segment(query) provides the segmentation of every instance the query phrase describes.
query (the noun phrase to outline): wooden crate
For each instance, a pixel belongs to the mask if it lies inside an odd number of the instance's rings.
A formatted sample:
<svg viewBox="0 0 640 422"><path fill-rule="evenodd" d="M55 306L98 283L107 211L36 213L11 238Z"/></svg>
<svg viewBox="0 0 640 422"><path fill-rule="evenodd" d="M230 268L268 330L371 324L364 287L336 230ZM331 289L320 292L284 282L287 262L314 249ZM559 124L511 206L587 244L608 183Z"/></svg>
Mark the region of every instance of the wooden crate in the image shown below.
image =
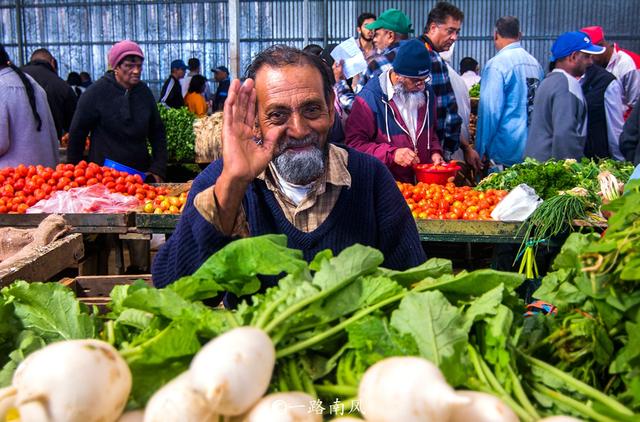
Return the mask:
<svg viewBox="0 0 640 422"><path fill-rule="evenodd" d="M126 233L128 227L134 225L134 216L133 212L127 212L117 214L95 213L61 214L74 233ZM0 214L0 227L16 227L21 228L32 227L36 227L51 214L45 213L39 213L35 214Z"/></svg>
<svg viewBox="0 0 640 422"><path fill-rule="evenodd" d="M150 274L142 274L138 275L121 275L99 276L81 276L74 278L63 278L60 283L72 289L79 301L89 306L96 305L101 312L105 312L107 303L109 303L111 290L118 285L128 285L132 284L137 280L144 280L148 285L152 285Z"/></svg>
<svg viewBox="0 0 640 422"><path fill-rule="evenodd" d="M84 246L82 234L70 234L43 247L35 249L31 254L18 261L9 268L0 271L0 287L3 287L18 279L29 281L47 281L63 270L77 263L84 255Z"/></svg>

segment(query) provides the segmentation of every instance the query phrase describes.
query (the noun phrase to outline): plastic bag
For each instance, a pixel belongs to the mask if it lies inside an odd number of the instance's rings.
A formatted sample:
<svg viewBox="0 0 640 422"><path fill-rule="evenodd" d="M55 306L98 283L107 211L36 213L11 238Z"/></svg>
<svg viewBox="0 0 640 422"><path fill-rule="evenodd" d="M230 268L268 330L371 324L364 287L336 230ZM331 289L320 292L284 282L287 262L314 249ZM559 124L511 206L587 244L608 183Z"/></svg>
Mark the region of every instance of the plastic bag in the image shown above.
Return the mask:
<svg viewBox="0 0 640 422"><path fill-rule="evenodd" d="M49 199L40 201L33 206L27 209L27 214L42 213L120 213L130 211L143 204L134 196L126 196L119 193L111 193L104 185L96 184L91 186L75 188L65 191L57 191L53 193Z"/></svg>
<svg viewBox="0 0 640 422"><path fill-rule="evenodd" d="M532 214L542 201L538 196L534 189L525 184L520 184L513 189L495 208L490 216L495 220L504 221L524 221Z"/></svg>

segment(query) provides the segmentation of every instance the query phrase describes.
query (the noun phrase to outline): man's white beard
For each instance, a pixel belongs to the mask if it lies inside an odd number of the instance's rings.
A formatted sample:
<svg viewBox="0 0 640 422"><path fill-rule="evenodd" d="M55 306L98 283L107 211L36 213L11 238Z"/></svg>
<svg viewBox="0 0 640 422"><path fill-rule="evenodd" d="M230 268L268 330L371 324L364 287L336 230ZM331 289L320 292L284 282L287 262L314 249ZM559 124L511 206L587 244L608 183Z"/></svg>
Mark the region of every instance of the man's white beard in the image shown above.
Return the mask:
<svg viewBox="0 0 640 422"><path fill-rule="evenodd" d="M407 92L404 87L401 83L394 84L394 99L402 105L406 107L411 110L420 108L425 105L426 101L425 95L423 91L413 92Z"/></svg>
<svg viewBox="0 0 640 422"><path fill-rule="evenodd" d="M303 186L317 179L325 171L329 145L325 143L324 147L320 147L320 138L315 132L302 139L296 139L286 138L280 141L276 147L274 154L273 162L278 172L283 179L290 183ZM288 146L299 146L304 145L311 146L311 148L298 152L286 149Z"/></svg>

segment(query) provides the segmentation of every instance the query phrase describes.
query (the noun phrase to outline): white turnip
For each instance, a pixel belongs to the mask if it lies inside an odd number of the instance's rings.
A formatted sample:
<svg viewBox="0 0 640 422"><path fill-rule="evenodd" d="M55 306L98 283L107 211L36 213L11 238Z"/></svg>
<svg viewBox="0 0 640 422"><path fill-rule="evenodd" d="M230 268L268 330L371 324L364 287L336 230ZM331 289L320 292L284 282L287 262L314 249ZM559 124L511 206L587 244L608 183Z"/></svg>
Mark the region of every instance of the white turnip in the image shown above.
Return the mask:
<svg viewBox="0 0 640 422"><path fill-rule="evenodd" d="M71 422L112 422L117 420L125 407L131 388L131 373L125 361L110 344L97 340L69 340L51 344L29 355L18 367L14 375L12 384L17 390L15 403L22 421Z"/></svg>
<svg viewBox="0 0 640 422"><path fill-rule="evenodd" d="M16 389L12 386L11 386L0 389L0 421L6 421L8 412L15 407L15 403Z"/></svg>
<svg viewBox="0 0 640 422"><path fill-rule="evenodd" d="M519 419L512 409L498 398L490 394L473 391L464 391L458 390L456 393L461 396L471 399L469 404L463 406L455 407L451 416L450 422L467 422L471 421L478 422L519 422Z"/></svg>
<svg viewBox="0 0 640 422"><path fill-rule="evenodd" d="M121 415L117 422L143 422L144 420L144 411L142 410L135 410L131 411L128 411Z"/></svg>
<svg viewBox="0 0 640 422"><path fill-rule="evenodd" d="M264 395L269 385L275 363L275 349L272 341L264 331L251 327L240 327L225 333L207 343L193 359L189 370L193 387L202 394L219 414L230 416L243 414Z"/></svg>
<svg viewBox="0 0 640 422"><path fill-rule="evenodd" d="M276 393L268 395L261 399L250 411L243 420L243 422L322 422L322 413L313 411L313 403L319 401L302 392L287 392L285 393Z"/></svg>
<svg viewBox="0 0 640 422"><path fill-rule="evenodd" d="M217 421L217 415L212 405L206 400L204 396L193 388L190 384L190 376L189 372L184 372L164 386L153 395L148 402L144 414L144 422L212 422Z"/></svg>
<svg viewBox="0 0 640 422"><path fill-rule="evenodd" d="M455 407L467 404L470 400L466 397L458 396L452 388L447 384L438 368L430 362L422 358L416 357L393 357L382 360L370 367L363 375L359 388L359 399L361 412L367 422L421 422L425 421L436 422L447 422L452 412Z"/></svg>

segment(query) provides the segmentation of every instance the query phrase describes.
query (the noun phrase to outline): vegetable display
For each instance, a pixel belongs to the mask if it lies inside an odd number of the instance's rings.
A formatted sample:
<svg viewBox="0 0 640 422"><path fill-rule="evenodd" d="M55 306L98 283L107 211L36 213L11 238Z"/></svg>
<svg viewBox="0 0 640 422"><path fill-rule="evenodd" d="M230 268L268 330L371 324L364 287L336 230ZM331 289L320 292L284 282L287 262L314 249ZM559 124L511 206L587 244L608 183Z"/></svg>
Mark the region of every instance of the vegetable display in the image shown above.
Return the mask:
<svg viewBox="0 0 640 422"><path fill-rule="evenodd" d="M167 151L169 159L179 162L193 162L195 154L195 135L193 127L196 116L185 107L177 109L167 107L158 103L158 110L162 121L164 125L167 144Z"/></svg>
<svg viewBox="0 0 640 422"><path fill-rule="evenodd" d="M633 164L611 160L602 160L598 162L586 159L579 162L572 160L551 160L541 163L533 159L526 158L524 162L510 167L499 173L493 173L479 183L477 187L478 190L499 189L510 191L518 185L523 183L533 188L540 197L545 200L557 195L561 191L566 191L576 187L584 188L594 195L599 191L598 175L602 172L609 172L622 182L626 182L633 171Z"/></svg>
<svg viewBox="0 0 640 422"><path fill-rule="evenodd" d="M480 83L475 83L469 90L469 96L472 98L479 98L480 94Z"/></svg>
<svg viewBox="0 0 640 422"><path fill-rule="evenodd" d="M115 346L131 371L132 385L128 409L150 408L148 415L170 415L169 411L150 411L166 401L151 398L155 392L182 399L180 403L204 400L214 414L245 414L264 393L296 393L290 400L297 406L313 397L306 414L330 416L356 416L363 412L367 394L373 394L371 407L380 407L383 395L392 390L406 391L404 401L394 401L396 407L413 397L417 401L420 377L430 381L424 411L432 412L440 406L468 403L473 397L459 397L454 390L471 390L492 395L523 421L535 421L545 416L568 414L584 420L637 420L640 407L634 385L638 368L635 327L639 300L616 295L616 301L596 295L599 301L615 309L627 305L629 316L611 310L603 320L616 316L617 330L610 333L620 347L615 372L618 376L606 390L610 381L579 376L590 368L582 362L560 366L552 353L536 345L544 338L543 328L557 320L550 315L524 319L524 304L514 291L524 280L522 275L488 270L453 273L450 261L435 259L405 271L394 271L381 267L385 257L375 249L355 244L335 256L328 250L318 253L311 263L304 262L301 251L287 249L285 236L272 235L236 240L213 255L193 275L182 278L162 290L140 283L113 288L109 313L98 320L61 285L18 282L0 292L0 314L7 323L0 326L1 385L9 385L16 366L44 344L72 338L99 338ZM432 363L388 377L391 381L381 384L378 377L364 375L393 356L419 357ZM600 247L603 261L611 262L615 251L607 242L623 242L615 222L634 218L629 212L612 221L613 235L591 245ZM201 300L218 296L223 291L241 297L237 310L212 309L204 305ZM637 261L637 250L628 246L616 274L625 275L626 264ZM570 290L558 284L559 295L592 286L589 279ZM541 295L548 299L557 286L550 281L543 283ZM408 409L395 407L395 417L369 420L396 420ZM557 303L570 313L574 304ZM259 292L262 282L274 286ZM452 418L458 412L440 408ZM280 403L279 398L286 395L262 399ZM626 293L634 287L619 283ZM174 387L183 393L165 393ZM284 275L275 285L273 277ZM251 293L251 302L241 299ZM266 404L260 412L274 407ZM582 312L596 312L585 307Z"/></svg>
<svg viewBox="0 0 640 422"><path fill-rule="evenodd" d="M469 187L456 187L452 182L445 185L419 183L415 185L397 182L397 184L415 219L438 219L491 220L490 214L507 192L490 189L484 192L476 191Z"/></svg>
<svg viewBox="0 0 640 422"><path fill-rule="evenodd" d="M602 392L617 397L636 410L640 405L640 248L640 183L629 183L628 193L604 208L613 212L607 231L602 238L592 234L571 234L554 263L554 271L549 273L543 278L541 287L534 293L536 297L554 304L557 308L557 315L552 318L539 318L529 321L527 330L532 340L526 343L526 352L550 364Z"/></svg>
<svg viewBox="0 0 640 422"><path fill-rule="evenodd" d="M524 228L523 247L530 248L573 230L574 220L584 220L592 224L597 224L606 222L600 210L603 200L610 201L617 197L623 183L627 181L633 170L633 166L629 163L606 160L596 161L585 159L579 162L575 160L552 160L542 163L527 158L523 163L515 165L499 173L494 173L480 182L476 189L483 190L500 188L510 190L523 183L533 188L538 195L544 200L530 216Z"/></svg>
<svg viewBox="0 0 640 422"><path fill-rule="evenodd" d="M112 192L116 192L126 195L135 196L138 200L153 199L158 195L164 195L168 191L164 188L144 184L141 177L107 167L81 161L77 165L67 164L58 164L55 168L19 165L15 167L6 167L0 170L0 213L25 213L28 208L43 199L48 199L54 191L68 190L72 188L102 184Z"/></svg>

